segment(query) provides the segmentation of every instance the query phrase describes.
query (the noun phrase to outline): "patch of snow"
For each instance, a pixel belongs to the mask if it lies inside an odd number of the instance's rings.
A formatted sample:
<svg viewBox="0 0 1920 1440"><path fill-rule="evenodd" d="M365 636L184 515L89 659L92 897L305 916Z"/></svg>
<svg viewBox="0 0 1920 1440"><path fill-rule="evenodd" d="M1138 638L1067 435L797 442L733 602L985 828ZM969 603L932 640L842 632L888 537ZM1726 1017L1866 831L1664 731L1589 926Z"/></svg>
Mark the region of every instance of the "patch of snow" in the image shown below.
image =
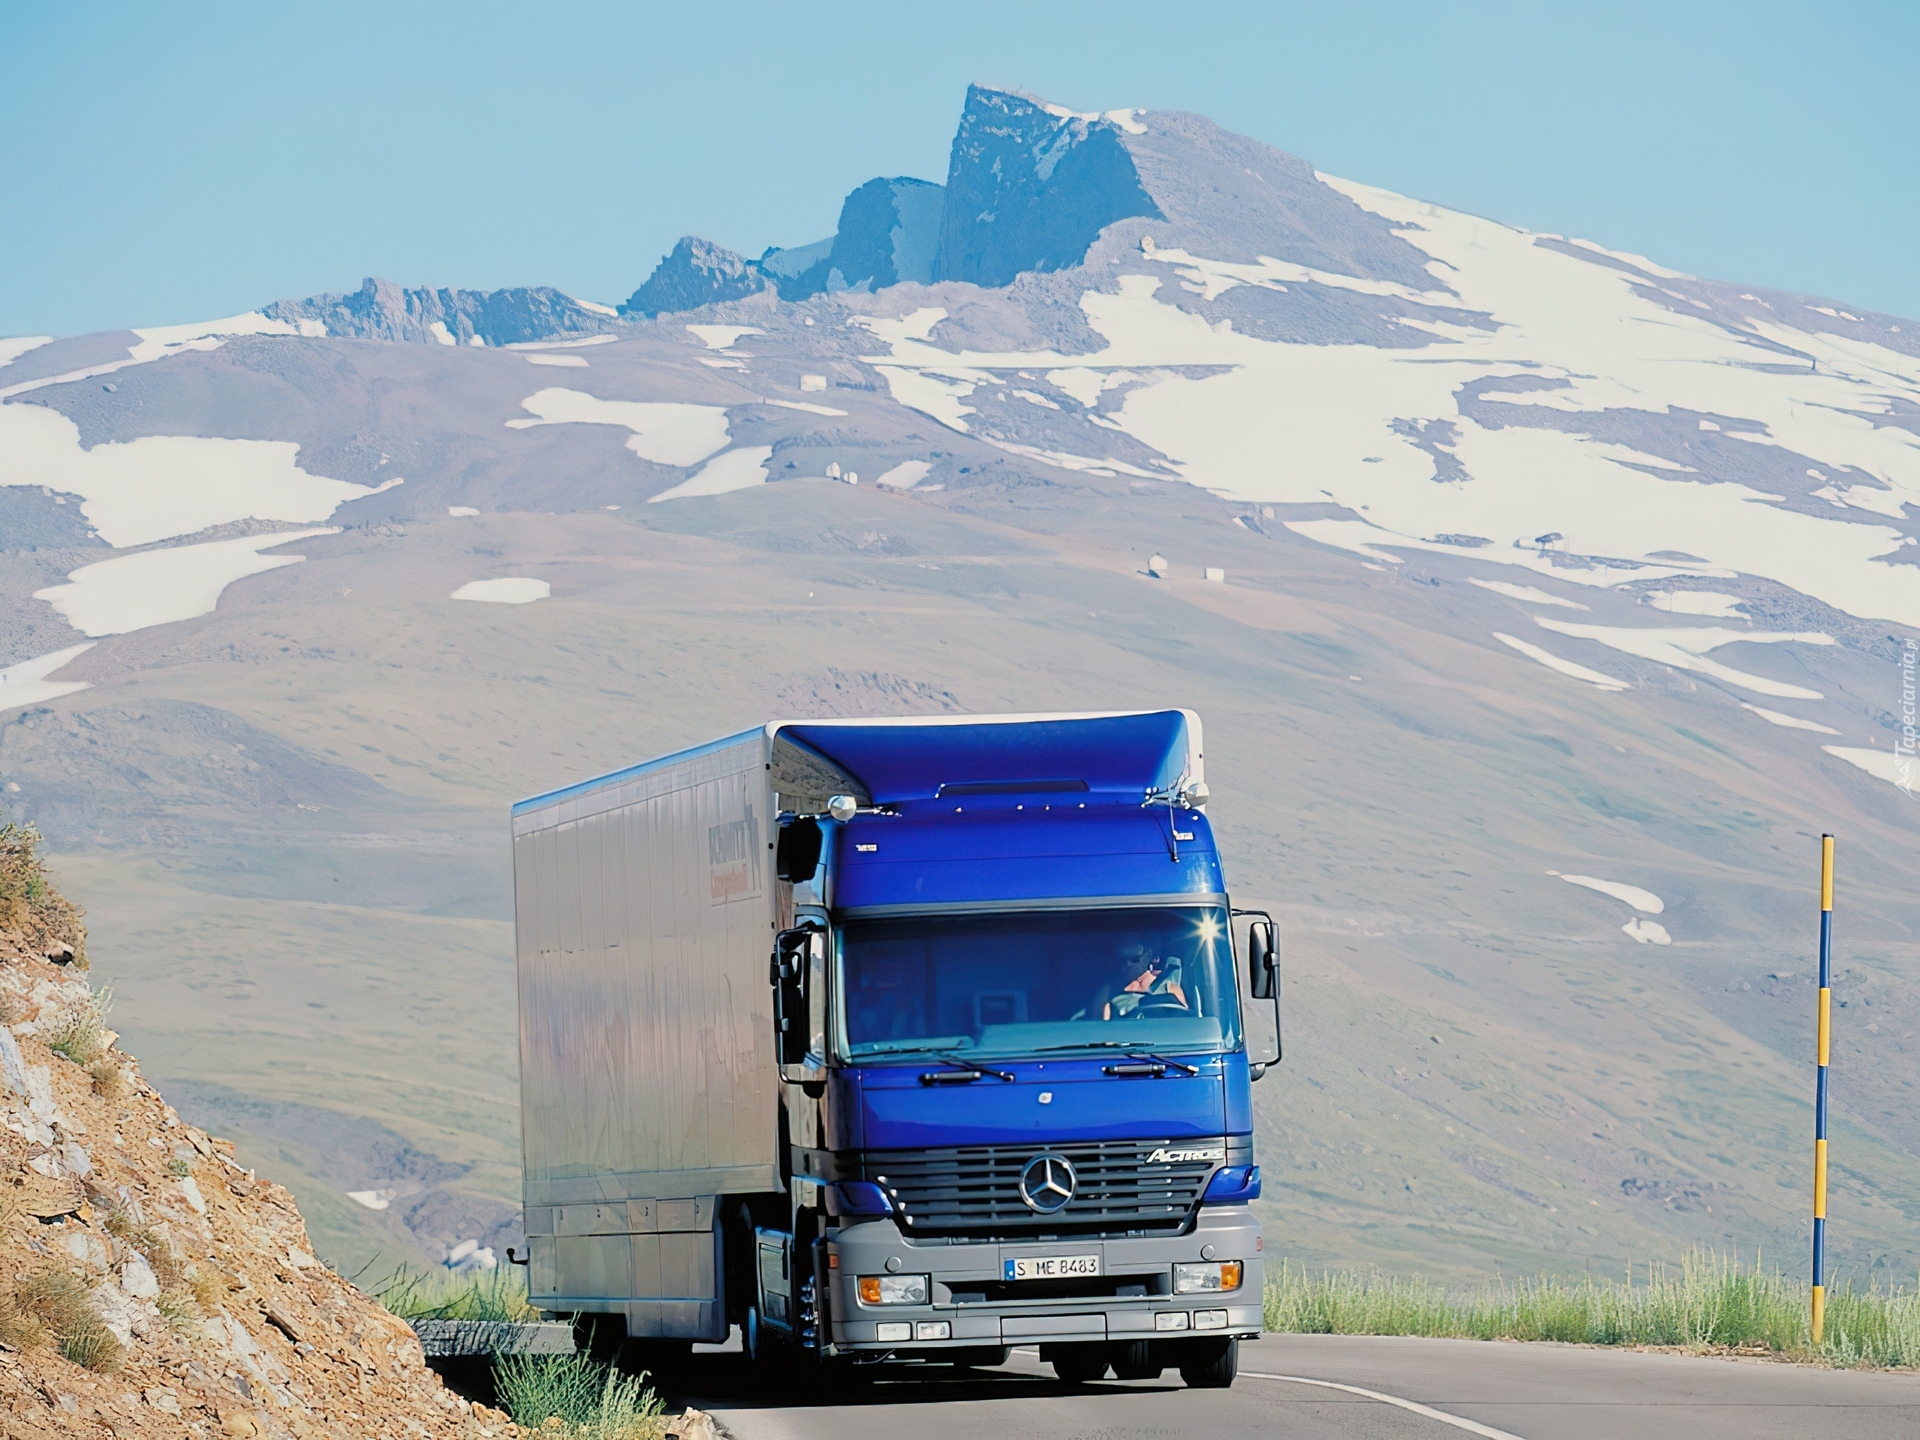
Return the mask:
<svg viewBox="0 0 1920 1440"><path fill-rule="evenodd" d="M521 342L513 342L501 348L519 351L534 351L584 348L613 343L619 340L620 336L609 334L597 334L576 339Z"/></svg>
<svg viewBox="0 0 1920 1440"><path fill-rule="evenodd" d="M51 342L52 336L33 336L0 339L0 367L9 364L20 356L40 346Z"/></svg>
<svg viewBox="0 0 1920 1440"><path fill-rule="evenodd" d="M1669 613L1714 618L1741 618L1739 597L1712 591L1689 590L1685 591L1656 591L1648 593L1646 599L1654 609Z"/></svg>
<svg viewBox="0 0 1920 1440"><path fill-rule="evenodd" d="M469 582L452 592L451 598L455 600L519 605L550 598L551 592L549 581L525 577L503 577Z"/></svg>
<svg viewBox="0 0 1920 1440"><path fill-rule="evenodd" d="M830 407L802 402L794 402L760 397L756 397L756 403L807 413L831 417L843 417L847 415L847 411Z"/></svg>
<svg viewBox="0 0 1920 1440"><path fill-rule="evenodd" d="M1469 583L1513 599L1531 603L1572 608L1578 610L1589 610L1587 606L1533 587L1469 576Z"/></svg>
<svg viewBox="0 0 1920 1440"><path fill-rule="evenodd" d="M742 335L762 335L766 333L763 329L745 326L699 325L686 325L686 329L700 339L709 350L724 350L734 345Z"/></svg>
<svg viewBox="0 0 1920 1440"><path fill-rule="evenodd" d="M610 318L617 318L619 313L617 308L585 300L579 297L569 297L582 308L592 313Z"/></svg>
<svg viewBox="0 0 1920 1440"><path fill-rule="evenodd" d="M388 1189L345 1192L348 1198L369 1209L378 1211L387 1209L397 1194L396 1190Z"/></svg>
<svg viewBox="0 0 1920 1440"><path fill-rule="evenodd" d="M825 375L811 374L802 374L799 378L799 389L803 392L821 392L827 390L827 381Z"/></svg>
<svg viewBox="0 0 1920 1440"><path fill-rule="evenodd" d="M928 342L932 329L949 314L944 308L924 307L901 317L853 316L849 323L865 328L882 341L895 345L907 342Z"/></svg>
<svg viewBox="0 0 1920 1440"><path fill-rule="evenodd" d="M430 323L429 330L434 337L437 343L443 346L457 346L457 342L444 322L437 320Z"/></svg>
<svg viewBox="0 0 1920 1440"><path fill-rule="evenodd" d="M1672 944L1671 937L1661 924L1639 917L1634 917L1621 927L1622 931L1638 943L1665 946Z"/></svg>
<svg viewBox="0 0 1920 1440"><path fill-rule="evenodd" d="M1113 109L1104 114L1106 119L1127 133L1136 135L1147 133L1147 127L1133 118L1148 113L1143 109Z"/></svg>
<svg viewBox="0 0 1920 1440"><path fill-rule="evenodd" d="M896 401L929 416L949 428L962 433L971 433L964 416L977 413L976 408L960 403L983 383L991 383L991 376L979 374L966 378L939 375L929 371L878 364L877 371L887 381L890 393Z"/></svg>
<svg viewBox="0 0 1920 1440"><path fill-rule="evenodd" d="M1740 706L1774 725L1811 731L1831 735L1838 735L1840 732L1823 724L1759 707L1743 701Z"/></svg>
<svg viewBox="0 0 1920 1440"><path fill-rule="evenodd" d="M1622 901L1645 913L1660 914L1664 911L1664 902L1659 896L1643 888L1583 875L1569 875L1549 871L1549 875L1555 875L1569 883L1603 893Z"/></svg>
<svg viewBox="0 0 1920 1440"><path fill-rule="evenodd" d="M1828 745L1820 747L1827 753L1841 759L1875 777L1895 785L1909 795L1913 795L1916 781L1920 781L1920 767L1913 756L1875 748L1854 748Z"/></svg>
<svg viewBox="0 0 1920 1440"><path fill-rule="evenodd" d="M658 402L608 401L571 389L549 388L528 397L521 405L535 417L506 420L507 428L523 429L546 424L583 423L623 426L633 432L626 446L644 459L671 466L690 466L724 448L730 438L724 407Z"/></svg>
<svg viewBox="0 0 1920 1440"><path fill-rule="evenodd" d="M1109 458L1093 458L1011 442L989 439L988 443L1000 449L1064 469L1106 475L1119 473L1147 479L1166 479L1166 476Z"/></svg>
<svg viewBox="0 0 1920 1440"><path fill-rule="evenodd" d="M1589 625L1535 616L1535 623L1556 633L1592 640L1627 654L1680 669L1705 674L1753 692L1780 698L1816 700L1824 697L1818 692L1739 671L1706 658L1707 652L1731 643L1800 643L1829 646L1835 643L1832 637L1818 632L1779 632L1737 631L1718 628L1659 629Z"/></svg>
<svg viewBox="0 0 1920 1440"><path fill-rule="evenodd" d="M477 508L465 506L450 506L447 513L453 517L467 517L476 516L480 513Z"/></svg>
<svg viewBox="0 0 1920 1440"><path fill-rule="evenodd" d="M109 374L133 365L147 363L189 350L212 350L232 336L254 334L292 335L304 332L285 322L269 319L255 311L224 319L171 326L135 328L136 343L128 347L127 358L35 380L0 389L0 400L36 389Z"/></svg>
<svg viewBox="0 0 1920 1440"><path fill-rule="evenodd" d="M932 469L930 462L914 460L900 463L884 472L874 481L878 485L904 489L914 488Z"/></svg>
<svg viewBox="0 0 1920 1440"><path fill-rule="evenodd" d="M1104 345L1093 353L945 351L927 341L930 311L897 320L867 319L896 399L952 426L965 412L953 381L969 372L1134 369L1151 377L1113 416L1130 435L1170 457L1187 480L1240 501L1362 506L1382 533L1370 544L1400 548L1426 535L1469 532L1495 540L1494 553L1478 557L1546 572L1552 564L1528 543L1541 532L1566 534L1570 553L1630 563L1669 550L1700 556L1705 568L1767 577L1854 615L1920 625L1920 567L1880 563L1905 541L1894 526L1797 512L1738 482L1700 483L1681 467L1587 438L1578 427L1480 426L1460 412L1459 395L1475 381L1523 375L1563 382L1560 389L1485 394L1484 399L1569 413L1691 411L1752 421L1727 437L1857 469L1871 480L1861 501L1920 504L1920 434L1876 421L1920 400L1920 358L1829 331L1810 335L1757 316L1735 331L1700 313L1677 313L1632 274L1535 244L1530 233L1326 176L1325 180L1430 255L1434 286L1420 290L1269 262L1234 266L1182 252L1154 253L1153 261L1197 274L1200 284L1321 284L1416 301L1439 314L1410 327L1431 338L1421 347L1262 341L1168 304L1156 274L1120 275L1114 293L1086 291L1079 304ZM1409 420L1447 421L1468 481L1437 483L1434 459L1401 432ZM1805 371L1766 366L1771 341L1812 357Z"/></svg>
<svg viewBox="0 0 1920 1440"><path fill-rule="evenodd" d="M1634 253L1610 249L1588 240L1569 237L1567 243L1577 247L1621 261L1654 276L1670 279L1691 279L1696 277L1660 266L1646 257Z"/></svg>
<svg viewBox="0 0 1920 1440"><path fill-rule="evenodd" d="M312 529L143 551L86 565L69 573L66 583L34 592L61 612L75 629L94 637L119 634L212 613L225 587L241 578L302 562L304 555L263 555L261 551L315 536L339 533L334 529Z"/></svg>
<svg viewBox="0 0 1920 1440"><path fill-rule="evenodd" d="M1015 389L1012 393L1016 396L1032 404L1057 411L1062 408L1058 403L1036 392L1025 389Z"/></svg>
<svg viewBox="0 0 1920 1440"><path fill-rule="evenodd" d="M497 1260L492 1248L480 1246L477 1240L469 1239L454 1246L442 1264L456 1274L467 1274L497 1268Z"/></svg>
<svg viewBox="0 0 1920 1440"><path fill-rule="evenodd" d="M731 450L711 460L698 472L687 480L649 498L649 504L667 500L721 494L766 483L765 465L772 453L771 445Z"/></svg>
<svg viewBox="0 0 1920 1440"><path fill-rule="evenodd" d="M529 353L523 357L528 363L545 366L571 368L588 368L588 361L584 358L576 355L544 353Z"/></svg>
<svg viewBox="0 0 1920 1440"><path fill-rule="evenodd" d="M699 363L711 368L720 369L729 369L745 371L748 367L741 360L733 358L698 356Z"/></svg>
<svg viewBox="0 0 1920 1440"><path fill-rule="evenodd" d="M39 486L83 496L82 512L106 542L117 548L147 544L245 518L302 522L325 521L341 503L377 492L374 488L310 474L297 467L298 445L288 442L154 435L82 449L75 422L44 405L0 405L0 485Z"/></svg>
<svg viewBox="0 0 1920 1440"><path fill-rule="evenodd" d="M75 681L59 682L46 678L91 648L94 642L90 641L46 655L20 662L0 670L0 712L40 703L88 688L88 683Z"/></svg>
<svg viewBox="0 0 1920 1440"><path fill-rule="evenodd" d="M1626 683L1604 674L1563 659L1540 647L1501 632L1493 632L1495 638L1508 646L1555 671L1608 691L1621 691L1629 688Z"/></svg>

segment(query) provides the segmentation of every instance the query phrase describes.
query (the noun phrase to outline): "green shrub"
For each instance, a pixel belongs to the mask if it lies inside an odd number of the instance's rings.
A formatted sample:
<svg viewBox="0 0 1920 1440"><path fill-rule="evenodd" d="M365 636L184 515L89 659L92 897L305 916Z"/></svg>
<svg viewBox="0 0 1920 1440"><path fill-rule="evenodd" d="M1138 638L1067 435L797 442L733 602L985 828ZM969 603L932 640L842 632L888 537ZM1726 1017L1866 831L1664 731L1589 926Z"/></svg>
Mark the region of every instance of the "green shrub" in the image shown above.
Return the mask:
<svg viewBox="0 0 1920 1440"><path fill-rule="evenodd" d="M664 1433L664 1405L645 1383L646 1375L627 1376L583 1353L562 1357L525 1355L500 1357L495 1366L496 1391L517 1426L537 1430L550 1425L568 1440L658 1440Z"/></svg>
<svg viewBox="0 0 1920 1440"><path fill-rule="evenodd" d="M15 944L33 954L69 954L76 969L86 970L85 934L80 911L50 884L37 851L42 839L33 825L0 824L0 932Z"/></svg>

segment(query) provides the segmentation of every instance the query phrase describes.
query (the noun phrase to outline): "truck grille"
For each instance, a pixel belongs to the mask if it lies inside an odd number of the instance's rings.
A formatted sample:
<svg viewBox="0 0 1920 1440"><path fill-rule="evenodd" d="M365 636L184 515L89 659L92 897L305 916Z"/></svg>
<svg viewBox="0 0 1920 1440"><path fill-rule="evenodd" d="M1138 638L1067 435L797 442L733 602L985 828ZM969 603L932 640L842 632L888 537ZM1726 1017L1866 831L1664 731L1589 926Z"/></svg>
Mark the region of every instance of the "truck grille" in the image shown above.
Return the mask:
<svg viewBox="0 0 1920 1440"><path fill-rule="evenodd" d="M913 1237L1034 1238L1043 1235L1114 1236L1179 1233L1188 1224L1207 1180L1222 1160L1150 1161L1155 1151L1223 1150L1226 1163L1249 1164L1251 1141L1237 1136L1233 1140L1180 1138L1073 1143L972 1146L906 1151L868 1151L852 1157L841 1173L879 1183L892 1196L904 1230ZM1042 1153L1065 1156L1077 1177L1073 1198L1055 1214L1040 1214L1029 1208L1020 1195L1020 1176L1029 1162Z"/></svg>

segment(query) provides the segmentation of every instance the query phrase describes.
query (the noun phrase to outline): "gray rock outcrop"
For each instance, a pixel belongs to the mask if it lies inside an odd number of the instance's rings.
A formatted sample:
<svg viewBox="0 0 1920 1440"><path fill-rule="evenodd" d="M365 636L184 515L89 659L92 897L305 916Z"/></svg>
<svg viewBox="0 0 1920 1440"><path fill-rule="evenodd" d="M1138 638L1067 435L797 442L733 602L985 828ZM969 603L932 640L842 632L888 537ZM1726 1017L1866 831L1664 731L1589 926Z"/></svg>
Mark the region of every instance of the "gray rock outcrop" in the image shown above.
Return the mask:
<svg viewBox="0 0 1920 1440"><path fill-rule="evenodd" d="M331 336L417 343L500 345L595 334L614 329L613 316L599 313L552 287L516 287L487 291L440 288L405 289L387 280L368 278L357 292L323 294L302 300L284 299L263 308L265 316L308 329L316 322Z"/></svg>
<svg viewBox="0 0 1920 1440"><path fill-rule="evenodd" d="M708 305L743 299L772 288L772 282L755 263L734 252L695 236L683 236L668 255L663 258L649 277L619 309L622 315L640 318L696 309Z"/></svg>

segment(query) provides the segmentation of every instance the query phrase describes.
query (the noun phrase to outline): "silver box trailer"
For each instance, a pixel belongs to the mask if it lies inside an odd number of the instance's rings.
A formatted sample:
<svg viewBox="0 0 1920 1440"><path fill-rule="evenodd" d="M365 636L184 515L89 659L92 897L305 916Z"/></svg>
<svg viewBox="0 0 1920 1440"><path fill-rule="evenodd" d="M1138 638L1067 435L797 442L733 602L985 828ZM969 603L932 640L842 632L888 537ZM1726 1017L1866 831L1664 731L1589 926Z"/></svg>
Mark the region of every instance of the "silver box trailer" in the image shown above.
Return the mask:
<svg viewBox="0 0 1920 1440"><path fill-rule="evenodd" d="M780 1190L772 1006L766 971L772 936L782 925L772 873L773 797L767 732L759 729L526 802L513 815L524 1186L532 1303L546 1311L624 1312L629 1335L725 1339L715 1197Z"/></svg>

